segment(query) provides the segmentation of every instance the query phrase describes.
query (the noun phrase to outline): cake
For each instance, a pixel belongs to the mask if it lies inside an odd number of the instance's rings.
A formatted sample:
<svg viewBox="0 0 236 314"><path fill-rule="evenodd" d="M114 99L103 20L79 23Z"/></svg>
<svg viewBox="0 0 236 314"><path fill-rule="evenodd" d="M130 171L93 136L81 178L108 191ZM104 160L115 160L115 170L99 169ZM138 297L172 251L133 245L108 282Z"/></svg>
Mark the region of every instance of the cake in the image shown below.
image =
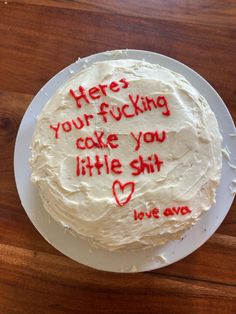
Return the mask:
<svg viewBox="0 0 236 314"><path fill-rule="evenodd" d="M183 233L199 221L202 214L211 208L215 201L216 189L220 179L222 162L221 151L221 136L215 115L204 97L181 75L159 65L137 60L128 59L97 62L75 74L58 89L45 105L37 121L32 142L32 155L30 161L32 172L31 179L37 186L44 208L56 222L69 229L80 237L89 241L92 245L109 251L130 250L159 246L180 238Z"/></svg>

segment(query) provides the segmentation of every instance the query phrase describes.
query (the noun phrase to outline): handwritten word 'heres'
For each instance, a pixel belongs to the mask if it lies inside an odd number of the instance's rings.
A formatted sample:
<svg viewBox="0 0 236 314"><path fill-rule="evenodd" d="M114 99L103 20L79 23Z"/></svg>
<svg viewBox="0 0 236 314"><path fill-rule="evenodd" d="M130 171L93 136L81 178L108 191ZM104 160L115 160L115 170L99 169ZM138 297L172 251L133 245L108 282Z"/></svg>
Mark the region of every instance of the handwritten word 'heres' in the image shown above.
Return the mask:
<svg viewBox="0 0 236 314"><path fill-rule="evenodd" d="M109 84L100 84L91 88L90 88L87 92L83 86L79 86L78 91L74 92L71 88L70 91L69 91L71 95L75 100L78 107L79 108L83 107L81 102L82 102L86 104L90 104L90 102L96 99L100 99L103 96L107 96L107 90L111 91L116 93L120 91L120 89L126 89L129 85L129 84L124 77L118 81L119 82L113 81Z"/></svg>

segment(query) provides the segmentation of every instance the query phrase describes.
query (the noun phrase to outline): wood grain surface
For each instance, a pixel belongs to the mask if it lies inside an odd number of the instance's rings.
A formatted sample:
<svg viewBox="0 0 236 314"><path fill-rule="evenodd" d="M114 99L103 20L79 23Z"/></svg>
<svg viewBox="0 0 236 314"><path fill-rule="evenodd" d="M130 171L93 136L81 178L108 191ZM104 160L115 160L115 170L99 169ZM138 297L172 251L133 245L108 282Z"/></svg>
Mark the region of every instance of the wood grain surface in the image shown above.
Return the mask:
<svg viewBox="0 0 236 314"><path fill-rule="evenodd" d="M21 205L15 186L13 168L13 158L15 139L20 122L33 96L49 79L64 67L74 62L77 58L103 51L120 48L131 48L147 50L161 53L177 59L191 67L208 80L224 100L235 122L236 120L236 0L219 1L215 0L188 1L184 0L149 1L131 0L122 1L110 0L94 1L24 0L22 1L0 1L0 179L0 313L25 313L153 313L236 313L236 203L233 204L229 213L217 232L197 251L177 263L159 270L137 274L115 274L97 271L81 265L62 255L42 238L28 219Z"/></svg>

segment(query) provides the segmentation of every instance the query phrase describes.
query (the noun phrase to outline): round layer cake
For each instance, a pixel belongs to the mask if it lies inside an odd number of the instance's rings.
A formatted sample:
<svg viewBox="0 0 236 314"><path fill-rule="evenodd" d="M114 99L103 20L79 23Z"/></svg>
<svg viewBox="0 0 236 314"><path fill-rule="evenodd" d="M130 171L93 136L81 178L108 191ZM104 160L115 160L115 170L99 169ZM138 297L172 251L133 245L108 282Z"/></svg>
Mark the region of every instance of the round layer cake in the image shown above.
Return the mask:
<svg viewBox="0 0 236 314"><path fill-rule="evenodd" d="M222 163L221 158L221 136L215 116L204 97L181 75L159 65L137 60L116 60L95 63L71 77L48 101L37 121L32 143L32 156L30 161L32 170L32 180L37 186L45 209L54 219L80 236L90 241L92 245L101 247L107 250L136 249L162 245L181 236L184 231L196 224L203 212L209 210L215 201L216 188L219 183Z"/></svg>

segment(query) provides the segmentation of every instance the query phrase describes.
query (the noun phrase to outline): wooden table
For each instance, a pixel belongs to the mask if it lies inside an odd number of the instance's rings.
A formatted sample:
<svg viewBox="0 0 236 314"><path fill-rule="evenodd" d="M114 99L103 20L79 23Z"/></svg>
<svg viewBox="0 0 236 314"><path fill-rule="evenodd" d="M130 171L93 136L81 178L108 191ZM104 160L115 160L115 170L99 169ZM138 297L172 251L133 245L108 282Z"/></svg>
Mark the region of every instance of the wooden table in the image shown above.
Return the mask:
<svg viewBox="0 0 236 314"><path fill-rule="evenodd" d="M200 249L181 261L163 269L139 274L116 274L97 271L81 265L60 254L40 236L27 217L20 203L15 186L13 171L13 150L18 127L25 111L36 92L55 74L78 58L102 51L121 48L133 48L154 51L173 57L193 68L209 81L224 99L235 121L236 117L235 97L236 75L236 9L235 0L220 1L210 0L189 1L185 0L148 1L132 0L120 1L114 0L88 1L24 0L22 1L0 1L0 29L1 33L0 50L1 71L0 76L0 265L0 313L93 313L97 312L112 313L236 313L236 204L234 203L224 222L214 235Z"/></svg>

